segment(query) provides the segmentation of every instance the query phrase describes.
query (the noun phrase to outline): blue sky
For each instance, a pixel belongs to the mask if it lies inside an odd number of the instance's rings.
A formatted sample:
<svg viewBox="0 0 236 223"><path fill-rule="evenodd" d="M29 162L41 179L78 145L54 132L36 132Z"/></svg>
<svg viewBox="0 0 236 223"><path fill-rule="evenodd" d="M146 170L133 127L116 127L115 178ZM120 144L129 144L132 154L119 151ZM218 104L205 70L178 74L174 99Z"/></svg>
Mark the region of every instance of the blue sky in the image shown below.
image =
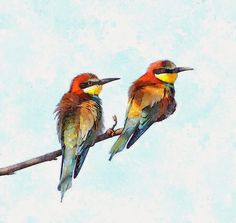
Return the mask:
<svg viewBox="0 0 236 223"><path fill-rule="evenodd" d="M139 76L144 73L150 63L159 59L170 59L180 66L195 67L194 71L181 74L175 85L176 90L177 110L169 119L155 125L130 149L116 156L112 162L108 162L108 153L116 138L99 143L91 149L80 175L73 183L72 189L68 191L62 204L60 202L60 194L56 189L59 177L60 159L23 170L14 175L0 178L0 222L9 223L14 221L21 222L79 222L98 223L102 222L197 223L201 222L214 223L236 223L236 123L235 112L236 106L235 69L236 35L235 16L236 6L234 1L206 0L189 1L185 0L93 1L52 1L48 0L32 1L3 0L0 4L0 139L1 146L0 155L1 166L7 165L49 152L59 148L53 112L62 95L68 90L71 79L77 74L84 72L94 72L100 77L121 77L122 79L104 87L101 97L103 101L106 128L112 126L112 115L116 114L119 121L118 126L122 126L126 107L128 86Z"/></svg>

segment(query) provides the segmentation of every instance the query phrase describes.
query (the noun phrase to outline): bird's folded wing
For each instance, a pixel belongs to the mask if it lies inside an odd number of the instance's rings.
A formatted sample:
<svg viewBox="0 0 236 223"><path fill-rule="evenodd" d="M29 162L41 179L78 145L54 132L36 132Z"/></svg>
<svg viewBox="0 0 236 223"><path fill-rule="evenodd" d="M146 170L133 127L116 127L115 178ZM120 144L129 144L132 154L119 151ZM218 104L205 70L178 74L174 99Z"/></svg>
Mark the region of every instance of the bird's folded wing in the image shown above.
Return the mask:
<svg viewBox="0 0 236 223"><path fill-rule="evenodd" d="M77 176L87 155L89 148L93 145L96 138L96 131L98 127L98 117L97 113L96 108L91 105L90 106L88 102L79 108L76 116L78 117L77 122L79 123L78 128L77 153L76 151L77 159L76 164L74 172L74 178Z"/></svg>
<svg viewBox="0 0 236 223"><path fill-rule="evenodd" d="M160 110L160 106L161 102L162 101L165 94L165 91L162 85L158 86L145 86L138 91L133 95L133 97L128 114L128 118L130 118L134 116L138 116L140 120L139 119L139 124L136 128L127 145L127 148L130 148L140 137L156 120L156 118Z"/></svg>
<svg viewBox="0 0 236 223"><path fill-rule="evenodd" d="M142 111L141 116L139 123L139 124L136 128L134 132L127 145L127 148L130 148L140 137L155 121L156 117L156 113L158 109L158 103L153 104L155 105L145 107Z"/></svg>

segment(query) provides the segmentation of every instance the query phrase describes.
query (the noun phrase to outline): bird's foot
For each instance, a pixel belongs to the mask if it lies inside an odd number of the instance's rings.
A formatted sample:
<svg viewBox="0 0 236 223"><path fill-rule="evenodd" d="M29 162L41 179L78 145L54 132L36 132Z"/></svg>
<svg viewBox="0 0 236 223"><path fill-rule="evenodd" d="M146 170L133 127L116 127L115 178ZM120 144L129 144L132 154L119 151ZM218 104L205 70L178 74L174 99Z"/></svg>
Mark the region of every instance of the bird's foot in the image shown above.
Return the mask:
<svg viewBox="0 0 236 223"><path fill-rule="evenodd" d="M110 136L111 137L113 137L115 134L115 130L114 130L117 124L117 118L115 114L114 116L112 116L114 122L113 126L106 131L106 134Z"/></svg>
<svg viewBox="0 0 236 223"><path fill-rule="evenodd" d="M106 134L112 137L114 136L115 132L113 128L109 128L106 132Z"/></svg>

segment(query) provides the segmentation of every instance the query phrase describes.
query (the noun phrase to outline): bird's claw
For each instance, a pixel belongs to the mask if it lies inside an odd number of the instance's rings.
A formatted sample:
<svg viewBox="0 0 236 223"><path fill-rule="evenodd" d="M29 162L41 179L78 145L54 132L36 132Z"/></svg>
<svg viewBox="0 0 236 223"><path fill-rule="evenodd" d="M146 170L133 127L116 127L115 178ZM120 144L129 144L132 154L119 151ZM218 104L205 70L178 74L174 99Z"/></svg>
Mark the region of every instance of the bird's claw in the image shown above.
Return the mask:
<svg viewBox="0 0 236 223"><path fill-rule="evenodd" d="M109 128L106 132L106 134L112 137L113 135L114 137L115 132L113 128Z"/></svg>

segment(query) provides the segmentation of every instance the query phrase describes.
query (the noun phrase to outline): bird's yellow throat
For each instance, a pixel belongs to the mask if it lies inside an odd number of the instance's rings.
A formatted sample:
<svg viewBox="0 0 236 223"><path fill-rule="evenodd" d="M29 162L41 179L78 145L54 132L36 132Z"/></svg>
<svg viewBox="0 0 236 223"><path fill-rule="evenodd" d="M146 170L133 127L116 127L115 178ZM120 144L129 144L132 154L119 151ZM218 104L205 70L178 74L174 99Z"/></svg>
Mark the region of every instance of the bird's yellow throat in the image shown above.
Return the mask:
<svg viewBox="0 0 236 223"><path fill-rule="evenodd" d="M176 80L178 76L178 74L176 73L171 74L169 73L163 73L161 74L155 74L156 78L157 78L162 81L164 82L173 84Z"/></svg>
<svg viewBox="0 0 236 223"><path fill-rule="evenodd" d="M99 95L102 90L102 85L93 85L93 86L85 88L84 91L86 93L93 95Z"/></svg>

